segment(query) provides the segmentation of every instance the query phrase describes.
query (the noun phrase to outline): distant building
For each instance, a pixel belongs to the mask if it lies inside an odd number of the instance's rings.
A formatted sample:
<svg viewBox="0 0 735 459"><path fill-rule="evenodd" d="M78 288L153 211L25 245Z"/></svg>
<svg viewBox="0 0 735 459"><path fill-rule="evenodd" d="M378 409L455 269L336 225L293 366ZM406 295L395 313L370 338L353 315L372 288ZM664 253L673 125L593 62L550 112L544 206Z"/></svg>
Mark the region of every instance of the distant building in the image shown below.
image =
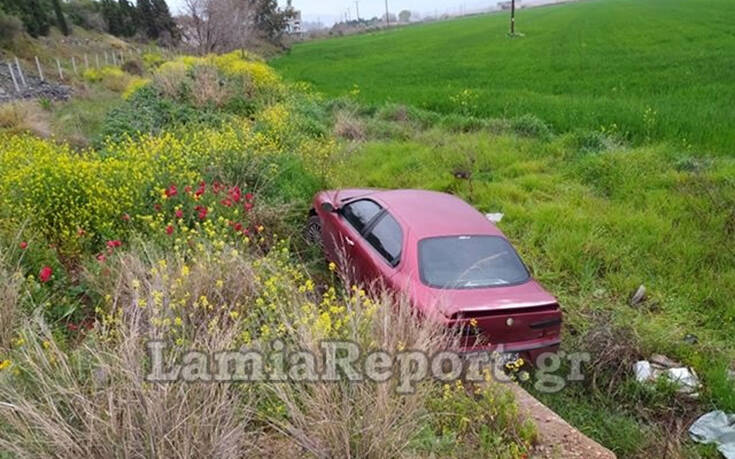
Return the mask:
<svg viewBox="0 0 735 459"><path fill-rule="evenodd" d="M292 13L286 27L286 32L287 34L301 38L303 34L302 14L300 10L294 9L292 5L292 0L288 0L286 10Z"/></svg>

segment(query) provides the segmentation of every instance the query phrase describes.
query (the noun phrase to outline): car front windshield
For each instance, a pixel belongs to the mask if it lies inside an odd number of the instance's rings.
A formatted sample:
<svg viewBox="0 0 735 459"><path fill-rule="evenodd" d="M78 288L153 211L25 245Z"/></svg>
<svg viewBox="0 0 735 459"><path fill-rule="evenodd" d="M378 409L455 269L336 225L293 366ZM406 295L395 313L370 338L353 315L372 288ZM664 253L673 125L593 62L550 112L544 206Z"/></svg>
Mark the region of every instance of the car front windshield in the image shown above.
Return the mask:
<svg viewBox="0 0 735 459"><path fill-rule="evenodd" d="M529 273L513 248L505 238L494 236L452 236L422 239L419 243L419 265L422 282L428 286L445 289L496 287L523 283L529 279Z"/></svg>

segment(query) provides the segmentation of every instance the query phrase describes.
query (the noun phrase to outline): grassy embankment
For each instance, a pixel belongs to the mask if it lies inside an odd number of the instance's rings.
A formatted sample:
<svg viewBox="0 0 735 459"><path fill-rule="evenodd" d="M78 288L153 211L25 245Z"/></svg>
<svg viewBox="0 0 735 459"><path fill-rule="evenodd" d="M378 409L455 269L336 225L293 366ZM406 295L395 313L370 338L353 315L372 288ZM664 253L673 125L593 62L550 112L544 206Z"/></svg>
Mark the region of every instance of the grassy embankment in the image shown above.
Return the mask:
<svg viewBox="0 0 735 459"><path fill-rule="evenodd" d="M585 382L542 398L576 426L623 456L658 454L665 447L672 454L712 454L680 443L693 416L714 407L735 410L735 389L727 374L735 359L733 289L735 277L735 167L731 158L733 141L733 67L727 63L727 50L734 45L726 19L734 11L731 2L593 1L521 12L519 22L526 37L511 40L505 36L507 17L496 14L298 45L290 53L271 62L289 78L308 81L327 94L352 98L371 107L348 103L336 115L338 134L353 140L330 170L332 186L420 187L457 193L484 211L505 212L501 227L512 238L538 278L561 298L566 310L565 351L591 351L593 361ZM632 362L662 352L695 368L704 381L703 397L695 403L674 395L669 387L646 389L631 381ZM648 301L636 307L629 306L628 297L642 283L649 289ZM472 180L456 180L456 171L468 172ZM413 109L410 105L434 110L444 115ZM408 107L384 104L388 101L407 103ZM687 334L696 335L696 344L684 339Z"/></svg>
<svg viewBox="0 0 735 459"><path fill-rule="evenodd" d="M208 352L247 348L268 352L266 368L280 355L269 344L277 338L290 350L318 350L322 339L348 339L364 348L435 350L452 344L446 331L416 320L408 307L388 298L367 298L360 288L344 288L327 268L307 269L318 257L303 251L298 236L310 196L325 185L326 164L337 148L329 102L297 85L289 85L257 57L235 54L202 58L185 57L149 67L146 81L112 68L84 76L89 90L119 90L125 97L90 130L91 137L72 145L31 134L43 134L28 118L37 109L48 110L43 101L10 106L0 133L0 456L171 456L240 457L244 454L283 456L297 451L317 457L474 455L524 457L534 437L534 427L519 418L511 395L496 385L479 388L422 381L411 396L397 395L395 378L386 383L350 382L219 384L213 382L154 384L145 381L151 362L145 347L150 338L166 343L165 367L188 348ZM49 109L65 109L70 105L56 104Z"/></svg>

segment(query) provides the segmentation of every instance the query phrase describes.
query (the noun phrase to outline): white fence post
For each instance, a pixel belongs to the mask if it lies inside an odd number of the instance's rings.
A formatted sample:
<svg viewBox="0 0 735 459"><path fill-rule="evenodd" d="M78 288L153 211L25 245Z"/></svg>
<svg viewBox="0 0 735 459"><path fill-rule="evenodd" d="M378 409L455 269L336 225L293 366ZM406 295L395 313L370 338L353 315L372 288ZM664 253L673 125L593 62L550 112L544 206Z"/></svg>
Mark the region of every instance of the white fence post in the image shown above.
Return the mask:
<svg viewBox="0 0 735 459"><path fill-rule="evenodd" d="M109 63L107 51L104 51L105 65L105 66L109 65Z"/></svg>
<svg viewBox="0 0 735 459"><path fill-rule="evenodd" d="M24 87L27 87L27 83L24 76L23 72L18 59L19 58L15 57L14 58L18 73L20 77L21 82Z"/></svg>
<svg viewBox="0 0 735 459"><path fill-rule="evenodd" d="M87 53L84 54L84 59L85 69L86 71L89 67L89 64L88 57Z"/></svg>
<svg viewBox="0 0 735 459"><path fill-rule="evenodd" d="M44 75L39 60L37 56L34 56L37 67L37 68L41 81L45 81Z"/></svg>
<svg viewBox="0 0 735 459"><path fill-rule="evenodd" d="M75 75L78 75L76 63L75 57L73 55L71 59L72 65L72 67Z"/></svg>
<svg viewBox="0 0 735 459"><path fill-rule="evenodd" d="M57 58L56 60L59 76L61 80L64 80L64 77L62 67L61 67L59 59Z"/></svg>
<svg viewBox="0 0 735 459"><path fill-rule="evenodd" d="M7 61L7 66L11 76L16 92L20 93L20 89L17 81L13 71L12 66L9 61L8 63Z"/></svg>

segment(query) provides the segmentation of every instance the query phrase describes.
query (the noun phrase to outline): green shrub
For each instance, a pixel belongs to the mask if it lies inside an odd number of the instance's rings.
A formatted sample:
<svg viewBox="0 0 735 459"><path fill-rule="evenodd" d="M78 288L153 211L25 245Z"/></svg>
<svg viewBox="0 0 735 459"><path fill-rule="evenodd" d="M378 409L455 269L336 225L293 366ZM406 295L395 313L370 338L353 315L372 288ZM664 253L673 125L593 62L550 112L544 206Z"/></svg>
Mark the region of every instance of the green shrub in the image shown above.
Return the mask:
<svg viewBox="0 0 735 459"><path fill-rule="evenodd" d="M481 130L487 127L488 125L487 121L483 119L459 114L450 114L441 118L439 125L445 129L455 133L466 132L473 132Z"/></svg>
<svg viewBox="0 0 735 459"><path fill-rule="evenodd" d="M617 142L611 137L602 132L583 129L577 129L571 135L571 144L574 149L583 154L590 153L595 153L607 150L616 146Z"/></svg>
<svg viewBox="0 0 735 459"><path fill-rule="evenodd" d="M22 31L23 25L20 19L14 16L5 14L0 10L0 45L6 46L12 43Z"/></svg>
<svg viewBox="0 0 735 459"><path fill-rule="evenodd" d="M115 141L130 137L136 137L142 134L158 134L168 127L175 125L185 125L195 123L212 126L220 124L225 119L223 115L207 109L197 109L187 104L160 97L157 91L150 87L142 87L132 94L122 106L114 108L106 115L99 140L110 139Z"/></svg>
<svg viewBox="0 0 735 459"><path fill-rule="evenodd" d="M511 120L511 129L517 134L526 137L533 137L541 139L548 139L551 135L551 131L548 125L536 116L531 114L527 114Z"/></svg>

